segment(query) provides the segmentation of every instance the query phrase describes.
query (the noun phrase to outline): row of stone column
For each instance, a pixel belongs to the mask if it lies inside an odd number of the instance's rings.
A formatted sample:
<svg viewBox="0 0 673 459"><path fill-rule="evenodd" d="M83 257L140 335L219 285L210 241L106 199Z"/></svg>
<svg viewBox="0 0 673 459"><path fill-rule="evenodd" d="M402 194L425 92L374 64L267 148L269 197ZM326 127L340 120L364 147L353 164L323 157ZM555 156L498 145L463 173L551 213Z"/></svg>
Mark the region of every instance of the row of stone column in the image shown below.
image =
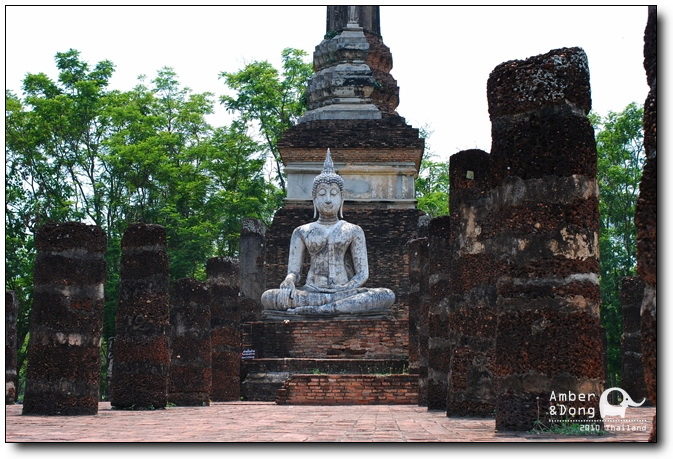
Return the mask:
<svg viewBox="0 0 673 459"><path fill-rule="evenodd" d="M488 79L488 96L493 142L491 155L481 150L462 151L450 157L450 229L443 232L450 241L447 291L430 297L429 330L435 322L447 341L444 353L449 362L429 359L421 377L422 400L431 408L445 408L449 416L472 416L495 415L497 430L530 430L537 420L549 424L559 419L550 413L551 393L601 394L604 388L604 348L600 318L600 291L599 286L597 156L592 127L587 117L591 105L587 57L580 48L563 48L523 61L506 62L495 68ZM651 8L645 36L645 65L651 90L646 102L644 124L647 159L641 184L636 220L638 227L638 271L642 279L625 279L622 290L624 317L624 370L636 385L628 393L639 394L636 380L644 381L649 400L656 405L656 7ZM597 398L574 404L575 410L598 410ZM430 386L430 374L445 374L447 386ZM442 252L436 249L427 250L428 265ZM432 330L425 345L432 355ZM431 246L432 234L424 244ZM444 328L443 313L449 317ZM656 419L652 438L656 440ZM424 252L416 245L415 253Z"/></svg>
<svg viewBox="0 0 673 459"><path fill-rule="evenodd" d="M182 279L175 282L170 293L165 229L158 225L131 224L123 236L118 309L116 315L116 334L112 343L111 385L110 400L112 407L129 409L162 408L168 404L196 406L208 405L210 401L239 400L240 312L238 259L218 258L208 260L207 282L199 282L194 279ZM30 335L23 414L56 415L88 415L97 413L101 372L101 348L104 307L104 285L107 267L104 256L107 243L106 235L99 227L73 222L45 225L35 234L36 250L34 298L30 319ZM6 343L7 367L6 403L15 403L18 382L16 376L16 298L9 291L6 297L6 319L9 323Z"/></svg>
<svg viewBox="0 0 673 459"><path fill-rule="evenodd" d="M599 311L600 303L598 245L598 194L596 176L597 155L593 129L587 116L591 106L588 65L585 53L580 48L563 48L523 61L509 61L495 68L488 79L488 98L492 127L492 153L470 149L450 156L450 215L448 223L434 222L444 227L434 235L429 231L429 266L437 265L446 257L445 268L448 279L430 287L428 314L428 341L427 398L428 408L445 408L448 416L495 416L497 430L530 430L539 419L549 425L555 418L549 414L551 392L602 393L604 375L602 334ZM598 400L582 404L582 408L598 409ZM432 374L437 375L440 383L432 387Z"/></svg>

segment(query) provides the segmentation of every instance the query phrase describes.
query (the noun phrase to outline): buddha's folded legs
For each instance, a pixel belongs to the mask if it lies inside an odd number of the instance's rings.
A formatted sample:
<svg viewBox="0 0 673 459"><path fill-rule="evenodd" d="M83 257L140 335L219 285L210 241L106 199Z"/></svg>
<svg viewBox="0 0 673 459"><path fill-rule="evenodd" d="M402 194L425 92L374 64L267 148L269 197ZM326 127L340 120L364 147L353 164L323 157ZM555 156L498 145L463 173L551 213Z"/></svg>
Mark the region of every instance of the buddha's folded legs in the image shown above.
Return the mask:
<svg viewBox="0 0 673 459"><path fill-rule="evenodd" d="M354 313L388 309L395 302L395 296L392 290L384 288L360 288L348 295L330 294L330 296L341 296L343 297L321 304L313 304L302 306L297 306L287 310L289 313L304 314Z"/></svg>
<svg viewBox="0 0 673 459"><path fill-rule="evenodd" d="M315 292L296 289L289 305L281 304L280 289L272 289L264 292L261 301L265 309L278 310L285 310L296 313L324 313L357 312L388 308L396 301L393 291L385 288L359 288L353 290L331 293Z"/></svg>

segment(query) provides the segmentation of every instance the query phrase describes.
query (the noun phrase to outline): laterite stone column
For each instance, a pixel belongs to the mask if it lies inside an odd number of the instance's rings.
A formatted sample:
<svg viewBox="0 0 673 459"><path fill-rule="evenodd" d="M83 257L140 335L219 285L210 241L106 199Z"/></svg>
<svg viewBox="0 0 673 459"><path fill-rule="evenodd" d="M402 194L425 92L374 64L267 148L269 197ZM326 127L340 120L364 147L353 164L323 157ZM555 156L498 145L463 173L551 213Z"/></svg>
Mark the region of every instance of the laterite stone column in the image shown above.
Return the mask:
<svg viewBox="0 0 673 459"><path fill-rule="evenodd" d="M448 345L450 356L448 388L446 405L448 416L492 416L495 408L494 367L495 359L496 299L496 284L501 268L492 250L499 243L493 239L499 227L493 217L489 169L490 155L481 150L466 150L450 156L450 213L451 223L450 240L451 252L450 277L446 295L448 303Z"/></svg>
<svg viewBox="0 0 673 459"><path fill-rule="evenodd" d="M446 410L449 370L451 351L448 339L449 321L447 297L449 286L449 270L451 259L449 243L450 239L450 220L448 216L433 218L428 225L428 285L429 295L427 311L428 335L428 409Z"/></svg>
<svg viewBox="0 0 673 459"><path fill-rule="evenodd" d="M641 328L640 311L643 299L644 289L644 283L640 277L626 277L622 279L620 294L620 300L622 311L622 323L621 350L622 354L621 371L621 382L620 387L626 391L632 400L639 402L645 398L648 398L647 389L644 379L641 343Z"/></svg>
<svg viewBox="0 0 673 459"><path fill-rule="evenodd" d="M427 406L428 345L428 319L427 315L428 299L428 278L427 274L428 256L428 238L418 238L408 241L410 289L408 298L409 306L409 370L411 374L418 373L418 382L419 406Z"/></svg>
<svg viewBox="0 0 673 459"><path fill-rule="evenodd" d="M171 330L171 364L168 388L168 402L180 406L209 406L212 383L211 317L209 291L206 284L190 278L177 280L174 284L172 295L172 305L170 314Z"/></svg>
<svg viewBox="0 0 673 459"><path fill-rule="evenodd" d="M529 431L538 419L548 426L564 417L552 393L596 394L593 398L585 394L584 401L565 402L566 411L573 407L577 419L588 419L592 410L598 414L598 400L604 388L604 349L599 310L601 301L599 283L597 157L593 128L587 116L591 108L588 59L581 48L562 48L522 61L510 61L497 66L489 77L487 89L493 141L490 167L493 186L490 197L493 219L484 231L492 231L494 244L490 250L503 268L497 281L496 384L496 430ZM593 419L601 421L596 413Z"/></svg>
<svg viewBox="0 0 673 459"><path fill-rule="evenodd" d="M657 291L657 11L656 6L649 6L644 42L644 64L648 83L650 90L644 105L644 140L646 159L640 185L640 192L636 210L635 221L637 229L637 272L645 284L643 301L641 307L641 343L643 356L644 376L649 401L657 406L657 309L656 305ZM650 441L657 442L656 420L655 416Z"/></svg>
<svg viewBox="0 0 673 459"><path fill-rule="evenodd" d="M242 218L241 223L239 259L240 269L240 290L242 298L241 307L241 318L242 322L260 320L262 308L260 300L263 293L266 289L266 278L264 268L266 257L266 229L262 221L251 218Z"/></svg>
<svg viewBox="0 0 673 459"><path fill-rule="evenodd" d="M114 356L113 371L111 381L111 404L113 408L158 409L167 407L167 390L170 365L169 339L170 333L169 310L169 266L165 228L159 225L145 224L133 224L128 227L122 238L122 247L118 311L116 317L116 333L113 350Z"/></svg>
<svg viewBox="0 0 673 459"><path fill-rule="evenodd" d="M101 363L100 355L104 310L104 285L106 273L106 263L104 256L107 244L107 236L100 227L75 222L44 225L35 233L35 242L37 253L35 261L33 302L30 319L30 335L23 415L96 415L98 410Z"/></svg>
<svg viewBox="0 0 673 459"><path fill-rule="evenodd" d="M6 405L16 404L18 387L17 357L18 347L17 325L18 311L18 303L15 291L6 291L6 299L5 303L6 307L5 326L5 370L6 392Z"/></svg>
<svg viewBox="0 0 673 459"><path fill-rule="evenodd" d="M240 397L241 335L240 326L240 318L241 314L239 292L240 273L238 260L228 257L217 257L207 260L206 270L207 274L207 282L210 293L211 317L212 365L212 378L211 401L238 401Z"/></svg>

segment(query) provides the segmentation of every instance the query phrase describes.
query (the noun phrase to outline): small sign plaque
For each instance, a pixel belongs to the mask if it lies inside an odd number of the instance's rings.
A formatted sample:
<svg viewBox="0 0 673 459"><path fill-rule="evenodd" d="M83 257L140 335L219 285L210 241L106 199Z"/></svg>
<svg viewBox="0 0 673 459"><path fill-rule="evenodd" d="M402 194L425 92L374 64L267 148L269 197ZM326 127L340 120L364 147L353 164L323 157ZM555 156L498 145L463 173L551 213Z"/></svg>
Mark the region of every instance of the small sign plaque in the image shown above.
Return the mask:
<svg viewBox="0 0 673 459"><path fill-rule="evenodd" d="M242 351L241 358L244 359L254 359L256 356L256 351L253 349L246 349Z"/></svg>

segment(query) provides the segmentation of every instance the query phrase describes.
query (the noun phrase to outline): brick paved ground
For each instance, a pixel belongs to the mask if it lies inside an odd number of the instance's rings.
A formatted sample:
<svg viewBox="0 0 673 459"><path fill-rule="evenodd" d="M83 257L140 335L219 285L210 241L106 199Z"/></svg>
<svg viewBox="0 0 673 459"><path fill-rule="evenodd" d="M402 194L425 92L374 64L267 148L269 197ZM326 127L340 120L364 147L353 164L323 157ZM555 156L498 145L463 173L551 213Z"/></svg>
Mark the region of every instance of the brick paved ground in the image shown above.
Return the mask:
<svg viewBox="0 0 673 459"><path fill-rule="evenodd" d="M598 436L565 436L548 434L516 433L496 433L494 419L448 418L443 411L429 411L424 407L404 405L344 406L321 406L277 405L271 402L228 402L212 404L208 407L170 407L164 410L144 411L112 410L109 403L100 403L98 416L25 416L21 414L21 405L6 405L6 443L43 442L275 442L516 442L646 442L649 436L655 408L632 408L627 411L628 422L617 422L618 418L610 425L619 425L621 430Z"/></svg>

